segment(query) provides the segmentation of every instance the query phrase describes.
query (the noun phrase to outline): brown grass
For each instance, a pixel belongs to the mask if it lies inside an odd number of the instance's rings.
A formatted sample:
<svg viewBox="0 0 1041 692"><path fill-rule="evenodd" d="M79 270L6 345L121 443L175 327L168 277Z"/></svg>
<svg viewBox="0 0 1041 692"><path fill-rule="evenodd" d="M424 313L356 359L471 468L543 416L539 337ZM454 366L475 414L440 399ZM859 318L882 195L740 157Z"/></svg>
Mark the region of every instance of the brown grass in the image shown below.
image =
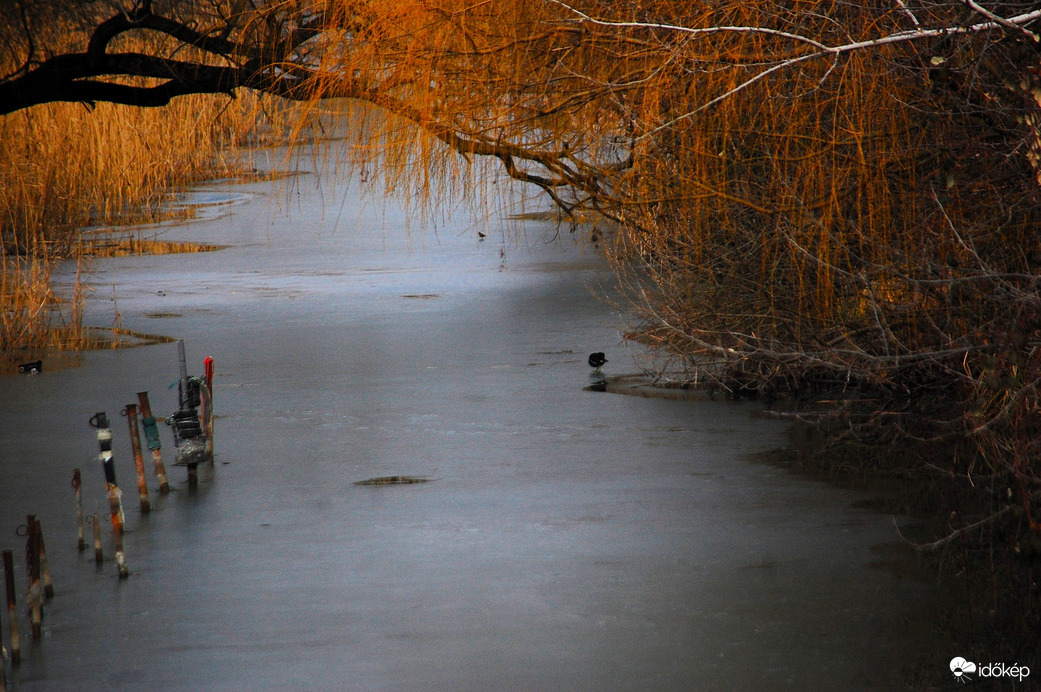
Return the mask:
<svg viewBox="0 0 1041 692"><path fill-rule="evenodd" d="M54 262L147 253L196 252L220 249L211 245L173 243L129 238L80 243L80 229L91 226L159 221L162 200L171 190L205 178L234 176L240 173L233 149L258 140L273 118L266 117L276 108L247 93L234 101L225 96L194 96L180 99L167 108L148 110L101 103L92 109L80 104L52 104L0 118L0 256L4 257L0 279L0 371L10 370L16 361L37 359L50 349L72 348L92 343L90 338L70 338L68 334L82 328L79 290L64 304L56 299L49 286Z"/></svg>
<svg viewBox="0 0 1041 692"><path fill-rule="evenodd" d="M78 277L74 294L60 301L49 288L55 261L83 261L83 257L213 250L213 246L166 243L129 238L114 241L82 238L81 228L146 223L168 218L162 204L172 190L202 179L235 176L242 173L236 150L244 145L260 143L281 128L287 112L281 102L245 92L234 99L224 95L198 95L179 98L163 109L143 109L110 104L52 103L0 117L0 319L0 371L11 367L14 361L37 359L48 351L86 347L98 342L82 328L83 295ZM69 16L67 26L54 26L55 33L38 36L43 51L82 50L88 38ZM120 40L120 50L149 52L162 38L136 34ZM16 69L24 58L13 51L4 53L3 73Z"/></svg>
<svg viewBox="0 0 1041 692"><path fill-rule="evenodd" d="M0 118L0 241L6 254L69 257L73 252L79 228L118 222L122 217L158 208L166 191L201 178L227 174L231 166L219 153L244 142L259 114L259 101L249 97L231 101L227 97L199 96L179 99L167 108L150 110L105 104L89 109L79 104L51 104Z"/></svg>

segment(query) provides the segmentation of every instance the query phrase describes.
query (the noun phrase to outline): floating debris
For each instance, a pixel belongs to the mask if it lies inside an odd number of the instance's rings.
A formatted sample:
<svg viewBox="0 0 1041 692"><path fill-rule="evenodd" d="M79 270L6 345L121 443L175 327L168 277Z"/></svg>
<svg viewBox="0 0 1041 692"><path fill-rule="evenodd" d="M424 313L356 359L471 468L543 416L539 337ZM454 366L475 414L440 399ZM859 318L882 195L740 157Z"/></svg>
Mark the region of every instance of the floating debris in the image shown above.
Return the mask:
<svg viewBox="0 0 1041 692"><path fill-rule="evenodd" d="M430 480L423 477L394 475L388 476L377 477L355 482L355 485L362 486L376 486L389 485L412 484L428 482Z"/></svg>

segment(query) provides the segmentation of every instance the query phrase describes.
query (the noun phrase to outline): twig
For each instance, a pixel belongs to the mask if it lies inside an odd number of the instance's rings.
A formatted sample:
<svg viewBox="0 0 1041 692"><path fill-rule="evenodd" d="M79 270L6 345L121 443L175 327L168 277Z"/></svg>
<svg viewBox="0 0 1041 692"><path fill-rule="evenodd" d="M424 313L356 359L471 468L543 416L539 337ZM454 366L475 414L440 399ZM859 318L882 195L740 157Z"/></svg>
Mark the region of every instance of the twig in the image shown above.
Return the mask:
<svg viewBox="0 0 1041 692"><path fill-rule="evenodd" d="M1041 17L1041 10L1036 10L1011 17L1001 17L988 12L970 0L966 0L974 10L986 16L989 21L966 26L953 26L925 29L918 25L911 30L897 32L875 38L830 46L803 35L754 26L719 26L696 28L656 23L634 22L618 22L596 19L570 6L561 0L545 0L563 8L578 17L577 21L593 23L600 26L618 28L637 28L673 31L694 35L716 33L762 34L774 36L805 44L816 50L786 59L741 82L726 92L704 103L698 107L636 137L635 142L644 140L732 96L773 73L817 58L834 57L851 52L922 39L941 37L954 34L972 34L999 28L1005 28L1024 32L1036 41L1038 37L1023 26Z"/></svg>
<svg viewBox="0 0 1041 692"><path fill-rule="evenodd" d="M984 527L995 522L1006 515L1012 512L1016 505L1010 505L984 518L953 531L946 536L930 543L919 544L905 538L893 518L894 525L900 537L920 553L933 552L948 545L960 537L980 528ZM1034 493L1026 497L1026 503L1041 499L1041 493Z"/></svg>
<svg viewBox="0 0 1041 692"><path fill-rule="evenodd" d="M945 537L929 543L920 544L909 540L902 533L894 517L893 522L900 537L920 553L933 552L946 546L958 538L976 529L981 528L996 521L1012 511L1013 507L1011 505L983 519L953 531Z"/></svg>
<svg viewBox="0 0 1041 692"><path fill-rule="evenodd" d="M910 19L917 29L920 29L921 26L919 21L910 9L906 5L902 0L895 0L896 3L901 9Z"/></svg>
<svg viewBox="0 0 1041 692"><path fill-rule="evenodd" d="M960 0L967 6L993 22L1013 31L1021 31L1035 42L1039 41L1038 35L1029 30L1025 27L1017 25L1004 18L997 15L981 6L973 0Z"/></svg>

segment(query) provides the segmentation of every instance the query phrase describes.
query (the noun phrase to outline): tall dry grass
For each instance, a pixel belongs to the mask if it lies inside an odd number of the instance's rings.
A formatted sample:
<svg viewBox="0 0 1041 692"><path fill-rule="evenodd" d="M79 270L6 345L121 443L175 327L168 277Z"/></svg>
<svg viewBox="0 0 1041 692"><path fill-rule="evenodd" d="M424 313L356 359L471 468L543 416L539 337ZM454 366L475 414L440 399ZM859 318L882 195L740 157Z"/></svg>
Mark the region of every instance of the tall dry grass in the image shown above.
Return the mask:
<svg viewBox="0 0 1041 692"><path fill-rule="evenodd" d="M170 189L227 167L216 152L241 143L257 119L257 101L252 97L230 102L226 97L198 96L181 99L162 109L141 109L102 103L91 109L79 104L50 104L0 118L0 235L6 255L68 257L76 243L78 227L115 222L129 212L156 207Z"/></svg>
<svg viewBox="0 0 1041 692"><path fill-rule="evenodd" d="M254 94L243 94L239 99L202 95L182 98L163 109L142 109L109 104L50 104L0 118L0 253L4 259L0 288L0 359L9 368L18 359L34 359L57 342L57 328L62 329L62 343L69 343L68 330L80 327L75 295L67 306L50 291L50 277L54 261L77 258L78 231L86 226L116 224L122 219L155 213L170 190L207 177L226 174L236 165L228 152L255 139L270 124L276 104L266 104Z"/></svg>

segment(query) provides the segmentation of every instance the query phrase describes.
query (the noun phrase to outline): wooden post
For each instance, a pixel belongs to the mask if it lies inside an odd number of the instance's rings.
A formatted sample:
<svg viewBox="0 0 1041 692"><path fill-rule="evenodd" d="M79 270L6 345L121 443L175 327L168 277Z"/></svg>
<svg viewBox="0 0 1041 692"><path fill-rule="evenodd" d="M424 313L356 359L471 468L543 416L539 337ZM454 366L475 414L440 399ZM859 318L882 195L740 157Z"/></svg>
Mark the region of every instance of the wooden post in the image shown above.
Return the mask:
<svg viewBox="0 0 1041 692"><path fill-rule="evenodd" d="M169 492L169 485L161 452L161 443L155 418L152 415L147 391L138 393L141 414L142 418L141 423L145 431L147 447L152 451L155 471L159 484L160 493L165 494Z"/></svg>
<svg viewBox="0 0 1041 692"><path fill-rule="evenodd" d="M127 404L122 413L127 417L131 442L137 475L141 511L144 515L150 512L150 506L144 468L137 415L138 409L136 404Z"/></svg>
<svg viewBox="0 0 1041 692"><path fill-rule="evenodd" d="M81 477L81 472L79 468L75 468L72 482L72 486L75 490L77 509L77 547L80 552L85 551L84 521L82 504Z"/></svg>
<svg viewBox="0 0 1041 692"><path fill-rule="evenodd" d="M11 644L11 656L12 664L16 665L20 663L20 641L17 623L17 615L13 561L13 554L11 550L3 550L3 561L5 576L7 608L8 612Z"/></svg>

